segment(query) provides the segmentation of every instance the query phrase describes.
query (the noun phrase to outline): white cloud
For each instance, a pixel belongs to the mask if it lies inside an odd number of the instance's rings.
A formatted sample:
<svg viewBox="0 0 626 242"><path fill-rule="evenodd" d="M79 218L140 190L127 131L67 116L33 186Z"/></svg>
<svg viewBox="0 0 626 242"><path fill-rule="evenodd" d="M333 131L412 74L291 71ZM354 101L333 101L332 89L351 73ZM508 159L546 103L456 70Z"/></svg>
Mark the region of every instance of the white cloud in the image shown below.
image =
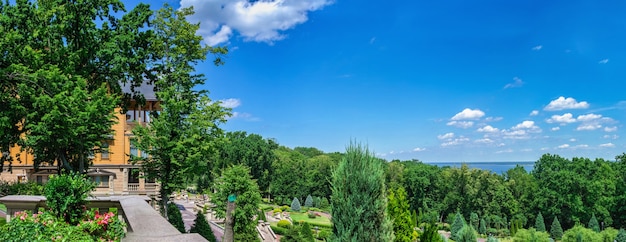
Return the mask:
<svg viewBox="0 0 626 242"><path fill-rule="evenodd" d="M607 64L609 61L609 59L603 59L598 62L600 64Z"/></svg>
<svg viewBox="0 0 626 242"><path fill-rule="evenodd" d="M563 145L559 145L557 148L563 149L568 148L571 146L568 144L561 144Z"/></svg>
<svg viewBox="0 0 626 242"><path fill-rule="evenodd" d="M579 115L577 118L577 120L582 122L586 122L594 120L599 119L603 116L601 115L591 114L587 114L585 115Z"/></svg>
<svg viewBox="0 0 626 242"><path fill-rule="evenodd" d="M422 148L418 147L414 149L413 150L413 151L418 152L425 151L426 149L427 148Z"/></svg>
<svg viewBox="0 0 626 242"><path fill-rule="evenodd" d="M526 129L530 130L535 131L539 130L540 131L539 127L535 125L534 121L530 121L526 120L521 123L518 124L511 129L515 130Z"/></svg>
<svg viewBox="0 0 626 242"><path fill-rule="evenodd" d="M551 128L552 131L556 131L560 130L560 127L555 127Z"/></svg>
<svg viewBox="0 0 626 242"><path fill-rule="evenodd" d="M560 97L550 102L544 109L544 110L549 111L555 111L567 109L584 109L589 108L589 104L586 101L578 102L573 98L570 97L566 98L562 96L560 96Z"/></svg>
<svg viewBox="0 0 626 242"><path fill-rule="evenodd" d="M495 142L492 139L488 138L484 138L482 139L478 139L473 142L478 143L489 144Z"/></svg>
<svg viewBox="0 0 626 242"><path fill-rule="evenodd" d="M586 144L582 144L572 147L576 149L582 148L586 148L590 147Z"/></svg>
<svg viewBox="0 0 626 242"><path fill-rule="evenodd" d="M535 116L539 114L539 111L538 110L534 110L530 112L532 113L528 114L531 116Z"/></svg>
<svg viewBox="0 0 626 242"><path fill-rule="evenodd" d="M482 111L478 109L474 109L474 110L467 108L464 109L464 110L458 113L451 118L451 120L475 120L479 119L485 115L486 114Z"/></svg>
<svg viewBox="0 0 626 242"><path fill-rule="evenodd" d="M604 135L603 138L608 139L617 139L620 137L617 135Z"/></svg>
<svg viewBox="0 0 626 242"><path fill-rule="evenodd" d="M461 136L460 137L452 140L448 142L442 143L441 145L442 147L453 146L461 144L465 142L469 141L469 138L468 138Z"/></svg>
<svg viewBox="0 0 626 242"><path fill-rule="evenodd" d="M602 128L602 125L594 123L589 123L587 124L582 124L575 129L578 131L589 131L598 129Z"/></svg>
<svg viewBox="0 0 626 242"><path fill-rule="evenodd" d="M559 123L563 125L568 123L572 123L576 122L576 119L574 119L572 114L570 113L566 113L562 115L554 115L549 119L546 120L547 123Z"/></svg>
<svg viewBox="0 0 626 242"><path fill-rule="evenodd" d="M616 146L614 144L609 142L609 143L600 144L599 146L605 148L612 148Z"/></svg>
<svg viewBox="0 0 626 242"><path fill-rule="evenodd" d="M513 151L513 150L509 148L509 149L502 150L494 152L497 154L506 153L512 153Z"/></svg>
<svg viewBox="0 0 626 242"><path fill-rule="evenodd" d="M542 45L536 45L538 46L534 46L532 49L532 50L537 51L541 50L543 47Z"/></svg>
<svg viewBox="0 0 626 242"><path fill-rule="evenodd" d="M479 132L483 132L490 133L498 132L500 130L497 128L495 128L489 125L487 125L483 127L478 129L477 131Z"/></svg>
<svg viewBox="0 0 626 242"><path fill-rule="evenodd" d="M578 141L574 138L572 138L568 141L573 142L575 142Z"/></svg>
<svg viewBox="0 0 626 242"><path fill-rule="evenodd" d="M524 82L518 77L514 77L512 83L509 83L504 86L504 89L520 87L523 86Z"/></svg>
<svg viewBox="0 0 626 242"><path fill-rule="evenodd" d="M483 121L490 122L494 122L499 121L503 119L502 117L488 117Z"/></svg>
<svg viewBox="0 0 626 242"><path fill-rule="evenodd" d="M614 127L605 127L604 130L606 132L613 132L617 131L618 127L617 129L617 126L612 126Z"/></svg>
<svg viewBox="0 0 626 242"><path fill-rule="evenodd" d="M220 106L227 108L235 108L241 105L241 101L238 99L234 98L231 98L227 99L219 100L220 104Z"/></svg>
<svg viewBox="0 0 626 242"><path fill-rule="evenodd" d="M527 120L514 126L509 130L502 130L503 135L504 133L504 138L509 139L529 139L531 133L541 133L542 130L536 125L535 125L534 121L529 121Z"/></svg>
<svg viewBox="0 0 626 242"><path fill-rule="evenodd" d="M451 133L447 133L442 135L438 135L437 138L441 140L448 139L450 139L454 137L454 133L450 132Z"/></svg>
<svg viewBox="0 0 626 242"><path fill-rule="evenodd" d="M212 45L226 43L235 31L247 41L253 41L271 43L285 38L283 32L307 21L309 12L316 11L332 3L332 0L301 0L297 1L287 0L269 0L259 1L237 0L180 0L181 7L186 7L193 6L196 13L188 18L190 22L195 23L200 22L200 29L198 32L204 37L207 44Z"/></svg>
<svg viewBox="0 0 626 242"><path fill-rule="evenodd" d="M467 128L469 128L473 126L474 122L470 121L451 121L446 124L449 126L453 126L466 129Z"/></svg>

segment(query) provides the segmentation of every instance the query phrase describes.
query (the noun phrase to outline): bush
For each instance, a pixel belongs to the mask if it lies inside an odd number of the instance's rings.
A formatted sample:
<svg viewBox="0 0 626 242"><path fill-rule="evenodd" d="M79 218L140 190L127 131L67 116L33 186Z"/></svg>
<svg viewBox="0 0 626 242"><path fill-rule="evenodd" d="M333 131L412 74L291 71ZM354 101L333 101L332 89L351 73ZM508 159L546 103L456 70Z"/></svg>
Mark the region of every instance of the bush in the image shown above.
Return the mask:
<svg viewBox="0 0 626 242"><path fill-rule="evenodd" d="M561 242L566 242L589 241L602 241L602 237L600 234L595 232L591 229L585 228L583 226L577 225L572 228L564 232Z"/></svg>
<svg viewBox="0 0 626 242"><path fill-rule="evenodd" d="M600 231L600 236L602 237L602 241L605 242L614 242L618 234L618 230L614 229L615 228L607 227L609 228L605 228L601 233Z"/></svg>
<svg viewBox="0 0 626 242"><path fill-rule="evenodd" d="M308 215L308 218L313 219L317 217L317 215L315 213L311 212L310 212L306 215Z"/></svg>
<svg viewBox="0 0 626 242"><path fill-rule="evenodd" d="M290 221L283 219L284 220L280 220L277 224L278 227L285 228L290 228L292 225Z"/></svg>
<svg viewBox="0 0 626 242"><path fill-rule="evenodd" d="M301 206L299 201L298 198L294 198L292 201L291 206L292 207L290 207L292 211L300 212L299 211L301 210Z"/></svg>
<svg viewBox="0 0 626 242"><path fill-rule="evenodd" d="M510 230L505 228L503 229L497 230L497 233L496 234L500 237L506 237L511 235Z"/></svg>
<svg viewBox="0 0 626 242"><path fill-rule="evenodd" d="M329 206L329 201L326 197L322 197L321 200L320 204L320 208L328 208Z"/></svg>
<svg viewBox="0 0 626 242"><path fill-rule="evenodd" d="M289 211L290 207L291 206L284 205L280 207L281 210L287 212Z"/></svg>
<svg viewBox="0 0 626 242"><path fill-rule="evenodd" d="M169 203L167 209L168 221L178 230L182 233L186 233L184 223L179 209L176 204L172 203Z"/></svg>
<svg viewBox="0 0 626 242"><path fill-rule="evenodd" d="M313 197L312 199L311 195L308 195L305 200L305 207L313 207Z"/></svg>
<svg viewBox="0 0 626 242"><path fill-rule="evenodd" d="M308 223L304 222L302 225L300 232L300 234L303 240L309 242L313 242L314 240L313 234L311 229Z"/></svg>
<svg viewBox="0 0 626 242"><path fill-rule="evenodd" d="M486 223L484 219L480 219L479 227L478 228L478 232L483 235L487 233L486 224L484 223Z"/></svg>
<svg viewBox="0 0 626 242"><path fill-rule="evenodd" d="M270 225L271 228L275 234L283 235L287 233L287 229L286 228Z"/></svg>
<svg viewBox="0 0 626 242"><path fill-rule="evenodd" d="M318 233L317 237L318 239L323 240L325 241L329 239L332 233L330 231L326 230L322 230Z"/></svg>
<svg viewBox="0 0 626 242"><path fill-rule="evenodd" d="M615 239L615 242L626 242L626 231L624 229L620 229Z"/></svg>
<svg viewBox="0 0 626 242"><path fill-rule="evenodd" d="M501 236L498 230L494 228L490 228L488 229L487 230L487 235L494 235Z"/></svg>
<svg viewBox="0 0 626 242"><path fill-rule="evenodd" d="M472 227L471 225L467 225L467 224L462 227L462 229L457 233L456 238L458 239L454 241L461 242L476 242L477 240L476 232Z"/></svg>
<svg viewBox="0 0 626 242"><path fill-rule="evenodd" d="M430 222L432 223L427 224L426 223L424 227L423 232L419 238L419 241L439 242L443 241L437 230L438 226L434 223Z"/></svg>
<svg viewBox="0 0 626 242"><path fill-rule="evenodd" d="M280 213L283 211L279 208L275 208L274 210L273 208L273 213L276 214L276 213Z"/></svg>
<svg viewBox="0 0 626 242"><path fill-rule="evenodd" d="M540 232L532 228L528 230L522 228L517 231L513 238L513 242L526 242L530 241L535 242L549 242L551 241L548 233L544 232Z"/></svg>
<svg viewBox="0 0 626 242"><path fill-rule="evenodd" d="M496 237L490 236L489 236L487 240L487 242L499 242L499 241Z"/></svg>
<svg viewBox="0 0 626 242"><path fill-rule="evenodd" d="M206 239L211 242L215 242L216 240L215 235L214 235L212 230L205 217L204 214L202 214L198 213L197 215L196 213L196 218L193 225L190 230L190 233L197 233L199 234Z"/></svg>
<svg viewBox="0 0 626 242"><path fill-rule="evenodd" d="M90 181L83 175L72 173L67 175L52 175L50 179L44 188L44 193L46 197L46 204L53 214L62 219L66 222L72 225L77 225L86 210L86 199L90 192L95 189L95 183Z"/></svg>

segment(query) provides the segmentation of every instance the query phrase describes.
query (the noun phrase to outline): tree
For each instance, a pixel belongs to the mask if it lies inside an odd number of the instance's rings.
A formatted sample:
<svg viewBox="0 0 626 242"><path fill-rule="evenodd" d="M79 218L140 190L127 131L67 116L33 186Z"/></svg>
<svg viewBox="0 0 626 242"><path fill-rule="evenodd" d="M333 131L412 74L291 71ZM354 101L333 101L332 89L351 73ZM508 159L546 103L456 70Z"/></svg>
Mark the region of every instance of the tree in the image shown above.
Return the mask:
<svg viewBox="0 0 626 242"><path fill-rule="evenodd" d="M333 228L333 234L332 241L393 241L393 225L387 213L387 202L384 171L382 165L382 161L376 158L368 149L356 144L351 144L346 148L346 153L332 175L332 188L331 205Z"/></svg>
<svg viewBox="0 0 626 242"><path fill-rule="evenodd" d="M477 241L476 234L476 232L471 225L465 224L460 231L459 230L456 236L457 240L454 241L463 242L473 242Z"/></svg>
<svg viewBox="0 0 626 242"><path fill-rule="evenodd" d="M175 203L168 203L167 208L167 212L168 216L167 218L170 223L171 224L178 230L182 233L186 233L185 226L182 217L182 215L179 209Z"/></svg>
<svg viewBox="0 0 626 242"><path fill-rule="evenodd" d="M305 206L308 207L313 207L313 197L312 199L311 195L308 195L305 200Z"/></svg>
<svg viewBox="0 0 626 242"><path fill-rule="evenodd" d="M549 242L551 241L548 233L544 232L540 232L532 228L528 230L521 228L523 229L519 229L513 238L513 242Z"/></svg>
<svg viewBox="0 0 626 242"><path fill-rule="evenodd" d="M481 219L480 218L480 223L478 231L479 233L484 235L487 234L486 224L484 223L486 223L484 219L485 218Z"/></svg>
<svg viewBox="0 0 626 242"><path fill-rule="evenodd" d="M442 242L444 241L440 234L438 232L438 228L437 224L433 221L430 221L430 222L426 224L423 230L424 232L420 235L419 240L420 241L438 242Z"/></svg>
<svg viewBox="0 0 626 242"><path fill-rule="evenodd" d="M221 177L217 179L215 185L216 193L212 194L211 200L215 205L216 215L220 218L225 218L228 197L231 195L236 195L236 206L234 214L234 226L235 240L240 241L258 241L256 229L257 222L253 217L257 214L258 206L261 200L261 196L258 186L251 176L249 168L244 165L235 165L224 170Z"/></svg>
<svg viewBox="0 0 626 242"><path fill-rule="evenodd" d="M406 192L402 186L398 186L397 189L390 190L388 197L388 212L389 216L392 221L393 225L393 230L395 238L394 241L405 241L410 242L412 241L413 223L409 209L409 205L406 196Z"/></svg>
<svg viewBox="0 0 626 242"><path fill-rule="evenodd" d="M194 224L190 229L189 233L197 233L199 234L206 239L211 242L215 242L216 240L215 236L209 224L206 219L205 215L204 215L201 211L196 214L196 219L194 220Z"/></svg>
<svg viewBox="0 0 626 242"><path fill-rule="evenodd" d="M473 228L477 228L479 227L479 223L480 221L478 216L479 215L474 212L470 213L470 223Z"/></svg>
<svg viewBox="0 0 626 242"><path fill-rule="evenodd" d="M90 192L94 190L96 185L83 175L71 172L73 173L54 176L52 176L44 188L44 192L46 199L46 203L50 210L59 218L72 225L76 225L84 216L83 210L87 203L86 199L89 195Z"/></svg>
<svg viewBox="0 0 626 242"><path fill-rule="evenodd" d="M302 225L300 232L302 239L307 242L311 242L315 241L312 230L311 229L309 224L305 222Z"/></svg>
<svg viewBox="0 0 626 242"><path fill-rule="evenodd" d="M451 226L451 231L450 229L451 235L451 239L457 241L458 239L458 237L457 237L460 230L465 226L465 222L460 212L457 212L454 218L454 220Z"/></svg>
<svg viewBox="0 0 626 242"><path fill-rule="evenodd" d="M618 233L616 239L615 237L615 242L626 242L626 230L622 229L620 229Z"/></svg>
<svg viewBox="0 0 626 242"><path fill-rule="evenodd" d="M588 224L588 228L596 232L600 232L600 227L597 219L594 212L593 214L592 212L592 216Z"/></svg>
<svg viewBox="0 0 626 242"><path fill-rule="evenodd" d="M536 218L535 225L535 229L540 232L546 232L546 230L543 216L542 216L541 212L539 212Z"/></svg>
<svg viewBox="0 0 626 242"><path fill-rule="evenodd" d="M550 237L556 240L560 240L563 235L563 230L559 221L557 217L556 218L555 216L550 229Z"/></svg>
<svg viewBox="0 0 626 242"><path fill-rule="evenodd" d="M295 196L291 203L291 207L290 207L292 211L299 212L301 210L301 206L299 201L297 197L296 199Z"/></svg>
<svg viewBox="0 0 626 242"><path fill-rule="evenodd" d="M202 91L196 91L196 86L205 82L202 75L194 74L194 63L205 59L208 52L216 53L222 50L205 47L200 44L203 37L195 35L198 25L191 24L186 21L186 16L193 14L193 10L189 8L175 10L167 5L158 11L152 23L155 34L154 44L151 48L158 59L153 65L155 70L159 73L159 78L156 82L156 94L160 102L161 112L151 112L152 123L147 126L137 126L132 131L135 136L131 141L137 148L147 153L147 156L137 157L131 157L133 164L141 164L141 168L146 178L155 180L160 183L161 205L165 207L172 192L183 187L184 183L200 171L207 172L208 161L214 160L216 152L216 144L223 134L218 124L226 121L224 116L228 115L228 110L211 101ZM167 210L163 210L163 215L167 217Z"/></svg>

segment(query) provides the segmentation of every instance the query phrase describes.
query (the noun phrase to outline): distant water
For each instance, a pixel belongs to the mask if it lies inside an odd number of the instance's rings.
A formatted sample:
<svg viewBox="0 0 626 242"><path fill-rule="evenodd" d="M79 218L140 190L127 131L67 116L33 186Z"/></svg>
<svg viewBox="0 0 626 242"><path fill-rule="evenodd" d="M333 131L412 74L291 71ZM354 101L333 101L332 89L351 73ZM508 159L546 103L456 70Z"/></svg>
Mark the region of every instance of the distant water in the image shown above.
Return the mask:
<svg viewBox="0 0 626 242"><path fill-rule="evenodd" d="M489 170L497 174L502 174L508 170L513 168L517 165L523 166L527 172L532 171L535 163L534 161L521 161L519 162L512 161L508 162L423 162L426 164L435 165L441 167L447 166L452 167L461 167L462 164L467 164L469 168L474 168L486 170Z"/></svg>

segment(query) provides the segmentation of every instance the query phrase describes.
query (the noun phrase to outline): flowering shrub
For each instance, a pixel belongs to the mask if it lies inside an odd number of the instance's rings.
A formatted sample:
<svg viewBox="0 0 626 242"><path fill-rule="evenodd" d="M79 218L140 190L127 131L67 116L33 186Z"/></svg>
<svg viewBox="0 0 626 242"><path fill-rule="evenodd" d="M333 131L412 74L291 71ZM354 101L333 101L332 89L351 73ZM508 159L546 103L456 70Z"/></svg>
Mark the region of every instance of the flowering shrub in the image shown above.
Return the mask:
<svg viewBox="0 0 626 242"><path fill-rule="evenodd" d="M94 210L87 212L87 219L80 222L78 226L91 235L95 240L118 241L124 236L124 229L126 226L124 221L120 220L115 213L109 212L104 214L100 214L98 210Z"/></svg>

